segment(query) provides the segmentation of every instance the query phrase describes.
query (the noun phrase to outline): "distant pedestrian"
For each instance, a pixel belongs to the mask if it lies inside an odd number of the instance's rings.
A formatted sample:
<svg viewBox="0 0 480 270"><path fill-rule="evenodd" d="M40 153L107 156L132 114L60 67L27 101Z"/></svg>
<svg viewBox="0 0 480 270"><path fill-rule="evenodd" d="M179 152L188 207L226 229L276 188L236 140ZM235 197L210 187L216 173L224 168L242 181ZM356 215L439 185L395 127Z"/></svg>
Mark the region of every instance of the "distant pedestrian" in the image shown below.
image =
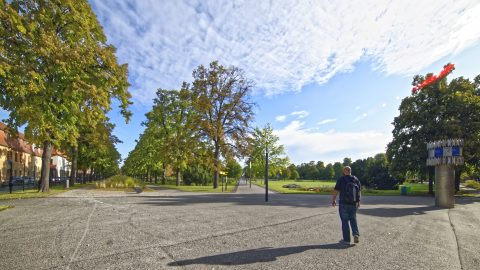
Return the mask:
<svg viewBox="0 0 480 270"><path fill-rule="evenodd" d="M354 239L354 243L358 243L360 234L359 233L356 217L357 210L360 206L361 192L361 185L359 180L351 174L351 167L347 166L343 168L343 175L337 181L333 193L332 204L333 208L337 205L336 200L337 194L340 193L339 206L339 213L342 224L342 228L343 238L340 242L344 244L350 244L351 239L350 234L350 226Z"/></svg>

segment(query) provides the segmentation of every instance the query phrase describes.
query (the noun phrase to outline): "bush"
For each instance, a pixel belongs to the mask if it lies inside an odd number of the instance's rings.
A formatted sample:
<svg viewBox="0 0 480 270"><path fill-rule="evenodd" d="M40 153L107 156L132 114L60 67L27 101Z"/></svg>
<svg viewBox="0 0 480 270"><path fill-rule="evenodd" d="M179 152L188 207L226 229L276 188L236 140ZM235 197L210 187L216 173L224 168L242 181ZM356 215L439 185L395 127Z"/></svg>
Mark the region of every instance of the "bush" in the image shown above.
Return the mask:
<svg viewBox="0 0 480 270"><path fill-rule="evenodd" d="M313 191L318 193L323 192L329 192L329 193L333 192L334 187L330 186L321 186L317 187L302 188L299 190L308 191Z"/></svg>
<svg viewBox="0 0 480 270"><path fill-rule="evenodd" d="M200 165L196 164L191 166L187 168L183 174L183 180L186 185L196 184L197 185L206 185L213 179L213 175L211 171Z"/></svg>
<svg viewBox="0 0 480 270"><path fill-rule="evenodd" d="M146 184L142 182L131 177L123 175L117 175L109 178L105 180L96 182L96 187L99 188L130 188L139 187L144 188Z"/></svg>
<svg viewBox="0 0 480 270"><path fill-rule="evenodd" d="M478 190L480 190L480 183L473 180L467 180L464 185L466 186L464 187L472 188Z"/></svg>

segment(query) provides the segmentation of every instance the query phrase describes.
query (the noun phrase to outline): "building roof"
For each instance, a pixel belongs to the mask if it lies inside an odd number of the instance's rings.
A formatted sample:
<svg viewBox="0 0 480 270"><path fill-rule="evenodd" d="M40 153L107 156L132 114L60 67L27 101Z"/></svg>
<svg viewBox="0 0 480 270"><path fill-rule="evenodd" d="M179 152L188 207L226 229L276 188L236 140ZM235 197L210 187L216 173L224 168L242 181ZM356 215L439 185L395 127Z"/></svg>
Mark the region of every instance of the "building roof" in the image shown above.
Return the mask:
<svg viewBox="0 0 480 270"><path fill-rule="evenodd" d="M23 153L32 154L39 157L43 156L43 149L34 145L30 144L26 141L23 133L19 132L17 138L14 138L8 134L8 126L1 122L0 123L0 145L10 148ZM66 157L66 154L62 153L54 148L52 150L52 156L59 156Z"/></svg>

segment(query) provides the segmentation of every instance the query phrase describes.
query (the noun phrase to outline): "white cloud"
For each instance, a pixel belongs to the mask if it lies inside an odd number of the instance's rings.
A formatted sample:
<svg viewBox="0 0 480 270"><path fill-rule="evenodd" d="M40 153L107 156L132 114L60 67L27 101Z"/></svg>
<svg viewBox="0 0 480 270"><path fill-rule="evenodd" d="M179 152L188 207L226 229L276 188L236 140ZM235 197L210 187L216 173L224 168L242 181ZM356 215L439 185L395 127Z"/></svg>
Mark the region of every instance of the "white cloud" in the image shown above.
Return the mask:
<svg viewBox="0 0 480 270"><path fill-rule="evenodd" d="M388 105L385 103L384 102L381 106L383 107L381 108L384 108Z"/></svg>
<svg viewBox="0 0 480 270"><path fill-rule="evenodd" d="M304 118L308 116L309 114L309 112L303 110L301 111L296 111L291 113L292 116L297 116L300 120L300 118Z"/></svg>
<svg viewBox="0 0 480 270"><path fill-rule="evenodd" d="M279 137L279 143L284 145L289 151L289 156L294 164L298 164L311 161L311 160L329 162L341 161L345 157L349 157L355 160L359 158L365 158L384 151L388 142L391 141L391 135L375 131L343 132L332 130L325 132L314 132L304 128L304 122L296 121L292 121L287 127L274 131Z"/></svg>
<svg viewBox="0 0 480 270"><path fill-rule="evenodd" d="M286 120L286 116L284 115L280 115L275 117L276 121L281 122L285 121Z"/></svg>
<svg viewBox="0 0 480 270"><path fill-rule="evenodd" d="M388 74L401 74L410 75L421 70L442 58L479 43L480 37L480 2L476 0L442 1L435 0L373 1L305 1L301 0L267 1L213 1L163 0L109 1L91 0L94 10L105 29L109 41L117 47L120 60L129 64L132 94L136 100L150 103L157 88L179 88L182 81L191 81L191 71L200 64L206 64L215 59L227 65L235 65L245 70L247 77L268 95L289 91L297 91L303 86L310 83L324 83L337 73L350 71L358 60L365 56L374 61L375 68Z"/></svg>
<svg viewBox="0 0 480 270"><path fill-rule="evenodd" d="M355 109L357 112L360 108L360 106L356 106Z"/></svg>
<svg viewBox="0 0 480 270"><path fill-rule="evenodd" d="M367 117L368 115L367 113L363 113L363 114L357 117L353 120L353 123L355 123Z"/></svg>
<svg viewBox="0 0 480 270"><path fill-rule="evenodd" d="M329 123L334 122L338 119L327 119L323 120L317 123L317 125L323 125Z"/></svg>

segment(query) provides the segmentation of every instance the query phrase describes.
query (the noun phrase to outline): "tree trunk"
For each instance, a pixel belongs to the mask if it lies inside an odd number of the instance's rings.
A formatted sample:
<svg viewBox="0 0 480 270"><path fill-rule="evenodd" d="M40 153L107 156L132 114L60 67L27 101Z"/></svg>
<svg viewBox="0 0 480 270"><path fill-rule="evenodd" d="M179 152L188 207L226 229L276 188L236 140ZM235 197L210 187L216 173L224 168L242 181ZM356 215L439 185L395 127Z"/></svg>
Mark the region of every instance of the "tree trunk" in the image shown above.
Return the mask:
<svg viewBox="0 0 480 270"><path fill-rule="evenodd" d="M163 169L162 180L162 185L165 185L166 183L166 168L165 164L162 165Z"/></svg>
<svg viewBox="0 0 480 270"><path fill-rule="evenodd" d="M219 170L219 156L220 152L219 149L219 145L216 141L215 143L214 161L214 176L213 187L214 189L218 188Z"/></svg>
<svg viewBox="0 0 480 270"><path fill-rule="evenodd" d="M178 167L176 170L176 186L179 186L180 184L180 170Z"/></svg>
<svg viewBox="0 0 480 270"><path fill-rule="evenodd" d="M50 166L50 162L52 150L52 145L50 141L44 141L42 160L41 175L40 179L41 183L40 190L42 192L48 192L49 190L49 186Z"/></svg>
<svg viewBox="0 0 480 270"><path fill-rule="evenodd" d="M147 174L146 179L147 177L146 181L151 182L151 175L150 168L151 167L147 166Z"/></svg>
<svg viewBox="0 0 480 270"><path fill-rule="evenodd" d="M433 186L434 172L435 168L433 166L429 166L431 167L428 167L428 177L429 183L428 194L432 195L434 194L433 190Z"/></svg>
<svg viewBox="0 0 480 270"><path fill-rule="evenodd" d="M78 152L78 148L76 145L74 148L73 146L72 164L71 168L71 172L69 182L70 180L70 186L74 186L76 178L77 164Z"/></svg>
<svg viewBox="0 0 480 270"><path fill-rule="evenodd" d="M155 182L153 183L157 184L158 182L158 174L156 170L154 176L154 180Z"/></svg>
<svg viewBox="0 0 480 270"><path fill-rule="evenodd" d="M82 173L83 171L82 178L82 184L85 184L86 182L86 169L83 169Z"/></svg>

